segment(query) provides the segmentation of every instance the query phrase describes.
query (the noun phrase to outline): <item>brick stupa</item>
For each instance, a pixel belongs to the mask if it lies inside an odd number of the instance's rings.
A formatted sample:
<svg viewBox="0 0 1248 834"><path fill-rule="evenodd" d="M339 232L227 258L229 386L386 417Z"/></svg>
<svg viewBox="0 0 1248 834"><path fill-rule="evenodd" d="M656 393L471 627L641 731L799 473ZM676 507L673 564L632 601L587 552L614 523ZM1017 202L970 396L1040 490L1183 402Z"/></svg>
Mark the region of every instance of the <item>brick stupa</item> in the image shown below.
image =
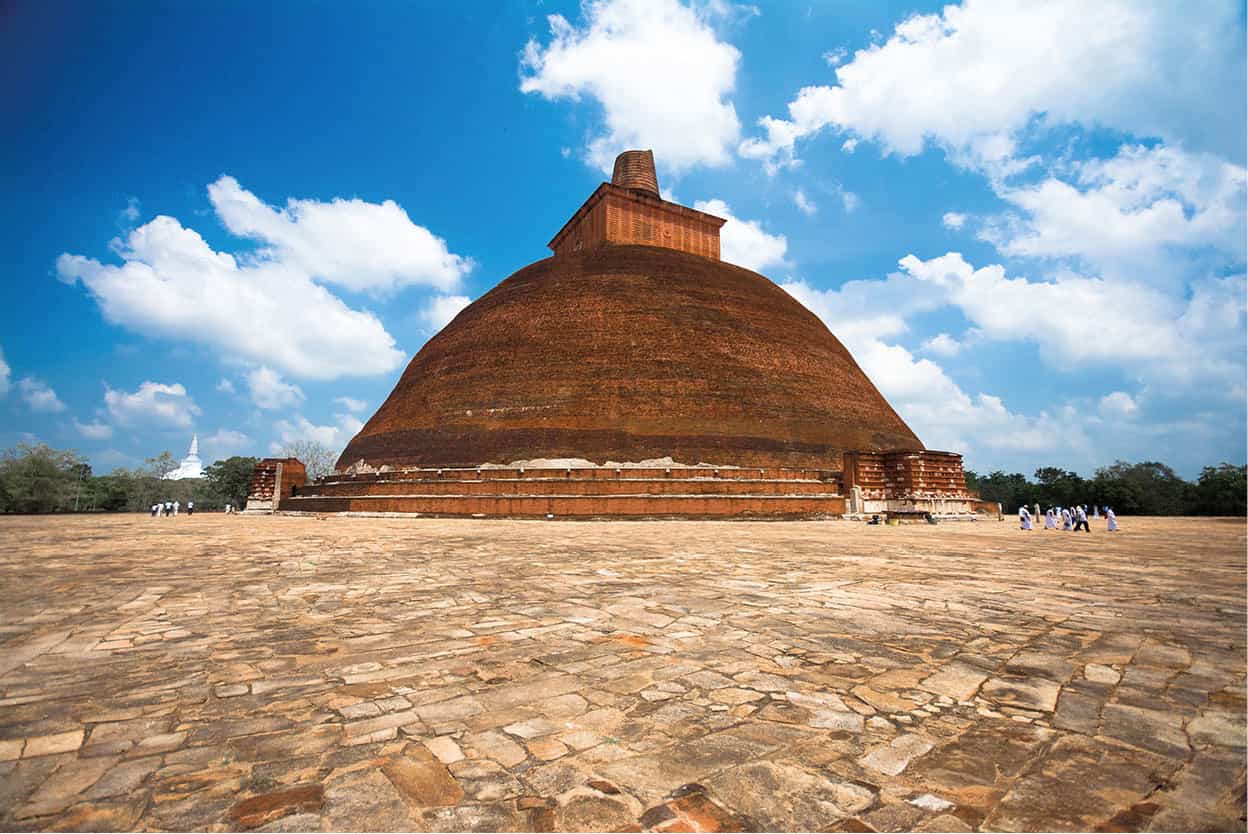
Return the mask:
<svg viewBox="0 0 1248 834"><path fill-rule="evenodd" d="M344 450L334 475L300 488L282 510L555 517L618 516L735 516L796 517L843 514L849 492L888 501L907 493L966 499L959 457L928 451L820 319L765 276L720 260L720 218L662 199L651 151L627 151L617 159L611 183L602 183L549 242L553 256L522 268L463 310L414 357L389 397Z"/></svg>

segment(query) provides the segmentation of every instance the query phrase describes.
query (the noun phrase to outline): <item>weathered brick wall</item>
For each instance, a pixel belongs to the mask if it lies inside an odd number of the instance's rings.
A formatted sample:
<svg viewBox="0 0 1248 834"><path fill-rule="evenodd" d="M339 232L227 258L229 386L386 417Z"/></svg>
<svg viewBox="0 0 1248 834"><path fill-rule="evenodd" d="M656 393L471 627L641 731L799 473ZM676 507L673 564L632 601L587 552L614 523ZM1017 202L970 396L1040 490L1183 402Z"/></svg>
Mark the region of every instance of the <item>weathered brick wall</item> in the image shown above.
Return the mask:
<svg viewBox="0 0 1248 834"><path fill-rule="evenodd" d="M554 254L563 256L605 245L646 245L678 250L718 261L720 254L719 230L724 220L646 194L604 183L586 202L549 244Z"/></svg>
<svg viewBox="0 0 1248 834"><path fill-rule="evenodd" d="M864 500L883 500L889 497L885 474L884 453L867 451L854 451L843 453L842 493L848 495L855 486L860 487Z"/></svg>
<svg viewBox="0 0 1248 834"><path fill-rule="evenodd" d="M971 497L966 485L961 456L951 453L928 451L915 452L899 451L885 454L886 479L890 497L915 497L926 498Z"/></svg>
<svg viewBox="0 0 1248 834"><path fill-rule="evenodd" d="M283 498L291 497L295 489L305 485L308 479L305 466L295 458L266 458L258 462L253 472L247 503L249 509L268 505L271 509Z"/></svg>
<svg viewBox="0 0 1248 834"><path fill-rule="evenodd" d="M276 483L277 467L278 460L274 459L263 459L255 465L248 493L248 500L269 500L273 498Z"/></svg>
<svg viewBox="0 0 1248 834"><path fill-rule="evenodd" d="M306 468L302 462L293 458L286 458L281 461L280 480L280 491L279 502L293 496L299 488L305 486L308 481Z"/></svg>
<svg viewBox="0 0 1248 834"><path fill-rule="evenodd" d="M952 453L925 451L900 451L880 452L856 451L843 454L842 491L847 495L854 486L860 487L865 500L880 500L914 498L969 498L961 457Z"/></svg>

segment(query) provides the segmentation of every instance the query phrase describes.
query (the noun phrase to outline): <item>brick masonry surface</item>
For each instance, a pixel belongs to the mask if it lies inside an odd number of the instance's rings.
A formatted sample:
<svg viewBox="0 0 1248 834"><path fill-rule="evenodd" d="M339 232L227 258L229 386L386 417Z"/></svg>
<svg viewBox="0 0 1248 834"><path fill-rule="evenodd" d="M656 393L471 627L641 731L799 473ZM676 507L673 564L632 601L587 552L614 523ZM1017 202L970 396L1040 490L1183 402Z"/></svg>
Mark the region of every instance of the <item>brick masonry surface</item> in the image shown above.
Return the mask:
<svg viewBox="0 0 1248 834"><path fill-rule="evenodd" d="M606 245L643 245L685 252L714 260L720 258L720 227L725 223L723 219L653 197L604 183L550 243L550 248L558 255L566 255Z"/></svg>
<svg viewBox="0 0 1248 834"><path fill-rule="evenodd" d="M421 349L389 397L347 447L337 464L341 470L362 460L373 466L459 467L540 458L584 458L595 463L639 461L667 457L684 464L840 469L842 452L850 450L922 450L922 445L823 322L770 280L742 268L677 251L645 246L610 246L541 261L520 270L468 307Z"/></svg>

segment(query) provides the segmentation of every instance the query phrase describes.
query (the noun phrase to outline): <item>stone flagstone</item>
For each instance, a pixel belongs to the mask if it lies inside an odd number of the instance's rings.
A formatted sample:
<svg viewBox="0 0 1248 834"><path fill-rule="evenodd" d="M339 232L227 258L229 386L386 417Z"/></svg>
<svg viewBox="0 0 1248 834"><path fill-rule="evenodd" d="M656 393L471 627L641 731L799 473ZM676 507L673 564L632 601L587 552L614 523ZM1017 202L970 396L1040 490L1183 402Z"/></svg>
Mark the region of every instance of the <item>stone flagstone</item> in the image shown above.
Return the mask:
<svg viewBox="0 0 1248 834"><path fill-rule="evenodd" d="M145 516L0 517L0 830L633 830L666 831L1244 830L1247 601L1244 521L1127 518L1118 535L1027 534L998 522L884 527L852 523L558 523L384 518L242 517L202 514L161 524Z"/></svg>

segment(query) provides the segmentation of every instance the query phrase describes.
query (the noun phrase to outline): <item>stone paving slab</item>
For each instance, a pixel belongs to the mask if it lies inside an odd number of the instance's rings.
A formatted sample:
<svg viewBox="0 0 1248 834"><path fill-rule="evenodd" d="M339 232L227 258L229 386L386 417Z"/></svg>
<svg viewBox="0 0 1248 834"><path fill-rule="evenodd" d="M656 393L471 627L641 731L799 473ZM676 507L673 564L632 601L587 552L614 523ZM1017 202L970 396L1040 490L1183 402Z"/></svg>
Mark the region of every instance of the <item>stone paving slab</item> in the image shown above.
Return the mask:
<svg viewBox="0 0 1248 834"><path fill-rule="evenodd" d="M857 523L563 522L200 516L190 517L0 518L0 830L634 830L661 831L836 830L1245 830L1246 541L1242 520L1124 519L1121 533L1020 532L1008 521L875 528Z"/></svg>

